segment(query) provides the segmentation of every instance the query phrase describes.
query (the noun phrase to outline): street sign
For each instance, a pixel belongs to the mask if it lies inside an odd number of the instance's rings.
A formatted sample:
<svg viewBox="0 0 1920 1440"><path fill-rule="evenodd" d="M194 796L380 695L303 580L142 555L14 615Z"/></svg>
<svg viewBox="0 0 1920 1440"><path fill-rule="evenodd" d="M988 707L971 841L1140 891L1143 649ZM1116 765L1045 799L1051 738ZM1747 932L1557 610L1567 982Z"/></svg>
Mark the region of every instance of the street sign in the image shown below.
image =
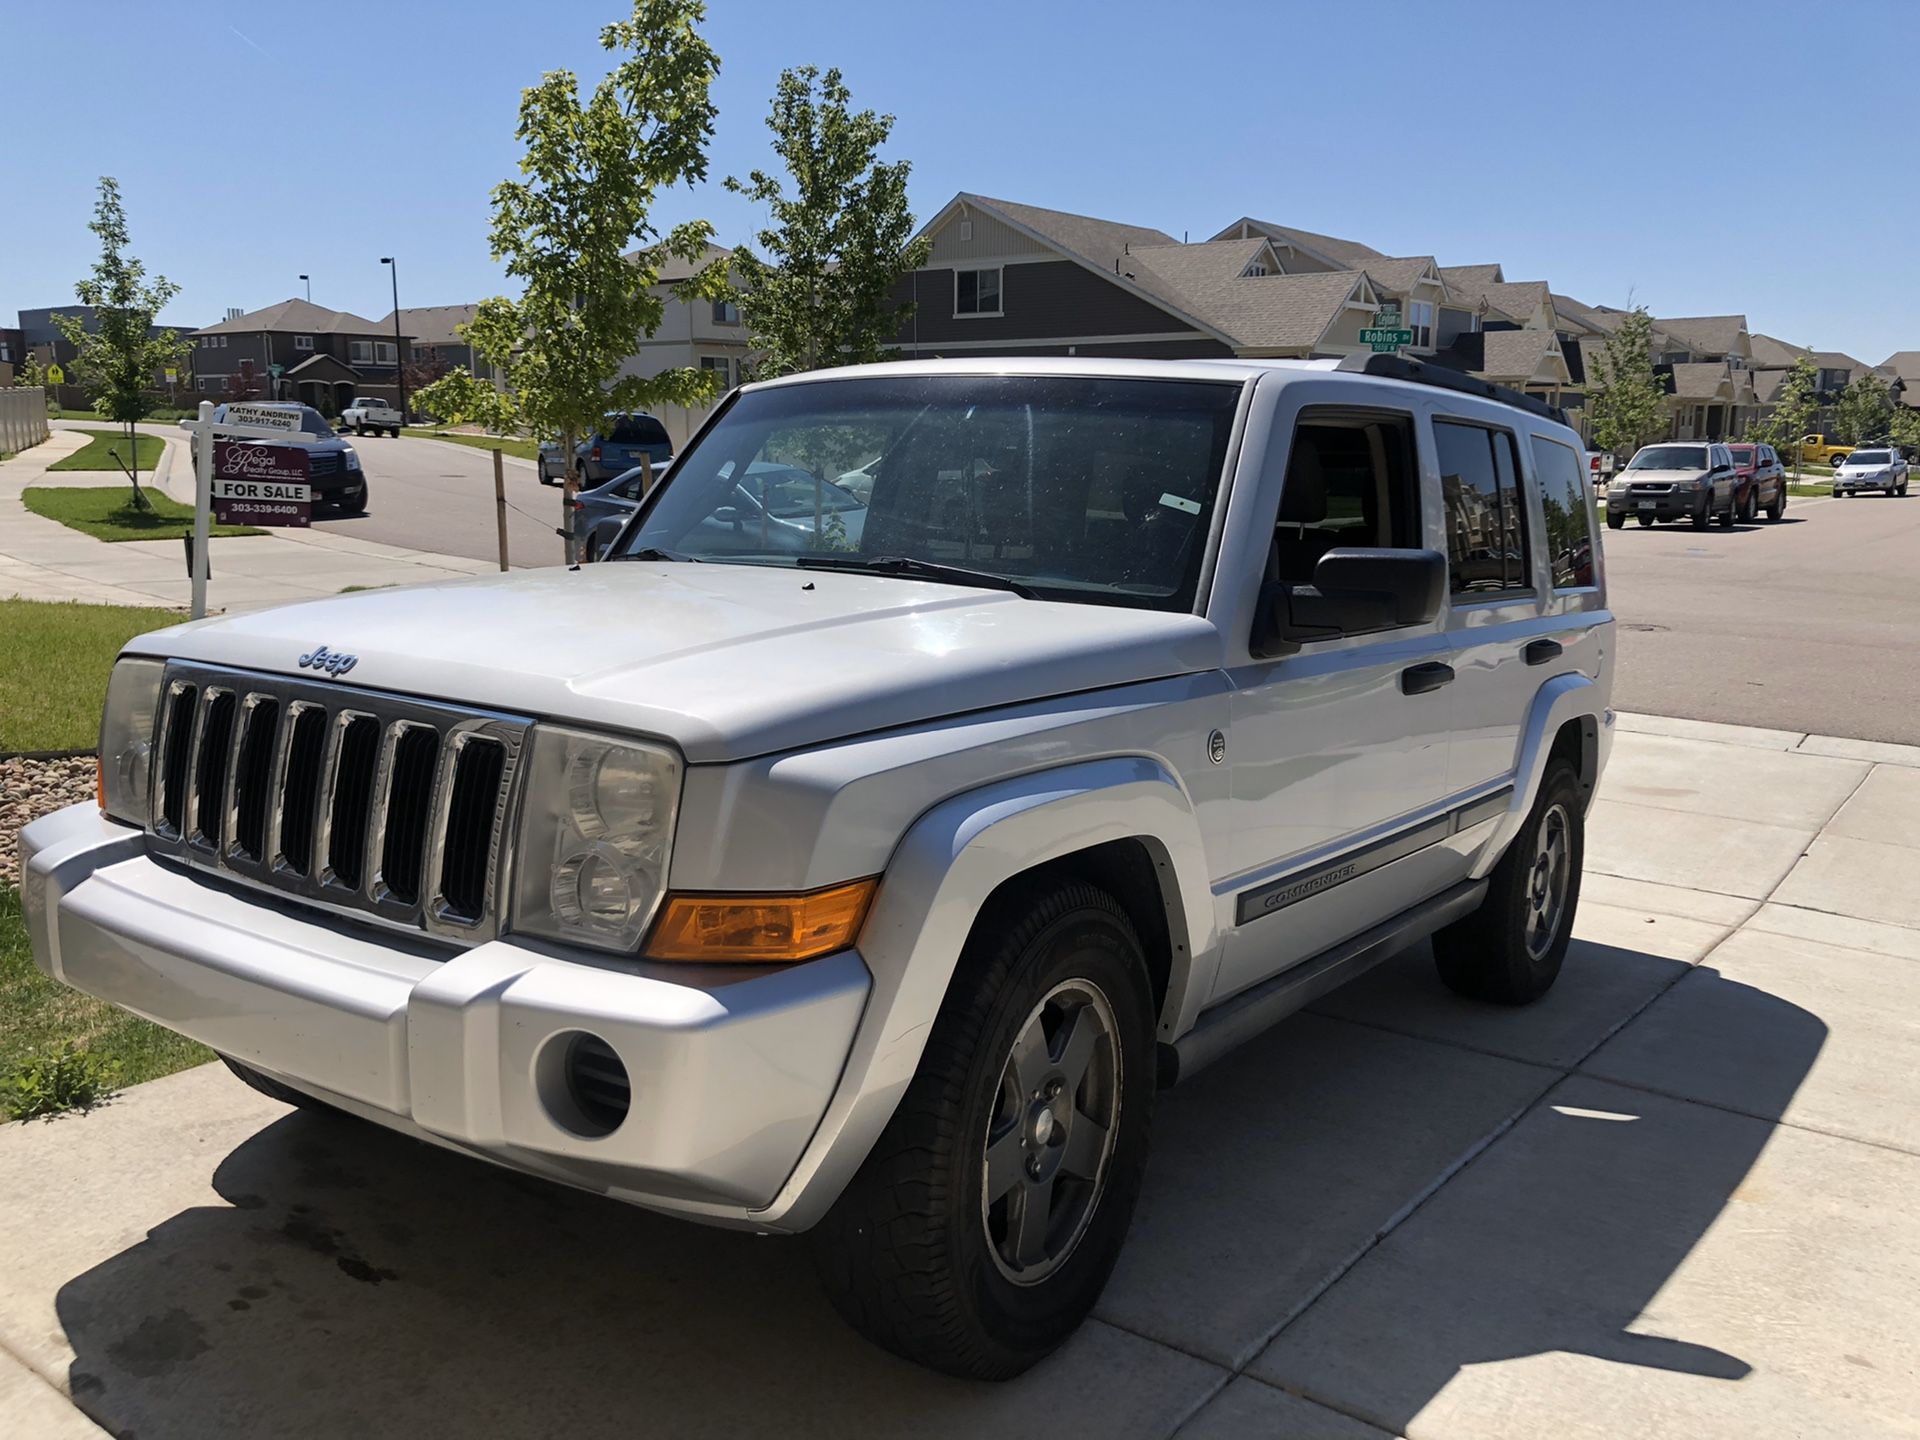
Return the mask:
<svg viewBox="0 0 1920 1440"><path fill-rule="evenodd" d="M214 517L220 523L302 527L311 525L310 455L306 448L297 446L215 441L211 497Z"/></svg>
<svg viewBox="0 0 1920 1440"><path fill-rule="evenodd" d="M1374 323L1375 327L1386 329L1398 329L1401 324L1402 314L1397 305L1382 305L1378 311Z"/></svg>
<svg viewBox="0 0 1920 1440"><path fill-rule="evenodd" d="M229 404L218 429L241 426L290 434L300 433L302 416L300 410L243 404Z"/></svg>
<svg viewBox="0 0 1920 1440"><path fill-rule="evenodd" d="M276 379L280 378L284 370L284 366L277 364L273 364L269 366L270 375Z"/></svg>
<svg viewBox="0 0 1920 1440"><path fill-rule="evenodd" d="M164 377L167 384L171 386L177 382L178 376L178 372L176 367L169 366L164 369Z"/></svg>
<svg viewBox="0 0 1920 1440"><path fill-rule="evenodd" d="M1412 343L1414 333L1409 329L1366 328L1360 331L1360 341L1369 345L1373 351L1391 351Z"/></svg>
<svg viewBox="0 0 1920 1440"><path fill-rule="evenodd" d="M56 363L48 366L44 376L49 384L58 386L66 384L66 377L63 367Z"/></svg>

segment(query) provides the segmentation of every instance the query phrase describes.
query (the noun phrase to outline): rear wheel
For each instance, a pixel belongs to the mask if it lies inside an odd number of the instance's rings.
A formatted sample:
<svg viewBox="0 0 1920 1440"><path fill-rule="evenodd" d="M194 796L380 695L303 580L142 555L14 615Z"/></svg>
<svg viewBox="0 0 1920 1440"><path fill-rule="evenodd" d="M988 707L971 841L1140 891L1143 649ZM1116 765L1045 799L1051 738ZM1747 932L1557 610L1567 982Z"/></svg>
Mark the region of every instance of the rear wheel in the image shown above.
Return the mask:
<svg viewBox="0 0 1920 1440"><path fill-rule="evenodd" d="M1564 961L1580 890L1584 843L1582 798L1575 769L1565 760L1551 761L1531 812L1490 876L1486 897L1473 913L1438 932L1432 939L1436 963L1442 981L1460 995L1512 1006L1529 1003L1550 990Z"/></svg>
<svg viewBox="0 0 1920 1440"><path fill-rule="evenodd" d="M1154 1015L1144 956L1131 924L1113 897L1082 882L1019 886L980 918L907 1092L871 1154L811 1237L817 1272L840 1314L866 1337L906 1358L955 1375L996 1380L1021 1373L1059 1345L1090 1312L1119 1254L1142 1179L1154 1096Z"/></svg>
<svg viewBox="0 0 1920 1440"><path fill-rule="evenodd" d="M1785 497L1784 481L1780 486L1776 488L1775 496L1768 506L1766 511L1769 521L1777 522L1782 518L1785 507Z"/></svg>

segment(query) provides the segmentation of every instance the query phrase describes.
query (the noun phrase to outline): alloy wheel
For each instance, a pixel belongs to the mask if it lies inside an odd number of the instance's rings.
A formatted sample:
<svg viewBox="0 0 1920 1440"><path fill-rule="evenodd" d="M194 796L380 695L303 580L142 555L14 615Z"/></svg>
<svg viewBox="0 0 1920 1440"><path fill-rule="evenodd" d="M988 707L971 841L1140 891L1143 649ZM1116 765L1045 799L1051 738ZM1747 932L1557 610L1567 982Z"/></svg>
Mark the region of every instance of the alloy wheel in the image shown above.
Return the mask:
<svg viewBox="0 0 1920 1440"><path fill-rule="evenodd" d="M1556 803L1543 815L1535 833L1535 850L1526 885L1526 914L1524 935L1527 952L1532 959L1539 960L1550 950L1557 935L1565 908L1571 874L1570 853L1570 822L1565 807Z"/></svg>
<svg viewBox="0 0 1920 1440"><path fill-rule="evenodd" d="M984 1143L981 1212L990 1254L1003 1277L1017 1285L1035 1285L1059 1268L1076 1249L1099 1205L1119 1128L1122 1087L1121 1052L1113 1010L1105 994L1089 981L1075 979L1056 986L1028 1015L1004 1063Z"/></svg>

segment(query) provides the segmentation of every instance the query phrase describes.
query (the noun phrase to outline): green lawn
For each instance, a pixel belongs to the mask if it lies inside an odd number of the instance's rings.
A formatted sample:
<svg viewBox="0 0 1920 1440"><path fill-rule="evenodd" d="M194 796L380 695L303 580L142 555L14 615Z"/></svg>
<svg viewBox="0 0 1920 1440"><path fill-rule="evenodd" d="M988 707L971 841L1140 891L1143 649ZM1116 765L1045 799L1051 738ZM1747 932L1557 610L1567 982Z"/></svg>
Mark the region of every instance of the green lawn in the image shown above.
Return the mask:
<svg viewBox="0 0 1920 1440"><path fill-rule="evenodd" d="M141 489L151 508L142 510L133 507L130 488L124 485L95 487L27 487L21 500L30 511L109 542L176 538L193 523L193 507L173 501L145 484ZM210 534L219 537L260 535L266 532L250 526L211 524Z"/></svg>
<svg viewBox="0 0 1920 1440"><path fill-rule="evenodd" d="M29 1107L13 1084L34 1061L48 1062L70 1043L86 1053L87 1066L103 1090L136 1084L213 1059L212 1053L196 1043L47 978L33 966L19 893L0 883L0 1120ZM53 1098L55 1104L74 1100L71 1091Z"/></svg>
<svg viewBox="0 0 1920 1440"><path fill-rule="evenodd" d="M107 451L119 450L121 460L132 462L127 453L127 438L125 432L120 430L78 429L74 432L92 437L82 449L49 465L49 472L76 471L120 470L120 463ZM158 462L163 450L163 442L159 437L145 434L137 434L138 468L143 473L149 473Z"/></svg>
<svg viewBox="0 0 1920 1440"><path fill-rule="evenodd" d="M408 426L403 432L403 437L432 438L485 450L499 448L505 454L529 461L537 460L538 444L529 438L499 437Z"/></svg>
<svg viewBox="0 0 1920 1440"><path fill-rule="evenodd" d="M164 609L0 599L0 697L0 752L83 749L95 746L110 666L123 644L131 637L178 622L183 616Z"/></svg>

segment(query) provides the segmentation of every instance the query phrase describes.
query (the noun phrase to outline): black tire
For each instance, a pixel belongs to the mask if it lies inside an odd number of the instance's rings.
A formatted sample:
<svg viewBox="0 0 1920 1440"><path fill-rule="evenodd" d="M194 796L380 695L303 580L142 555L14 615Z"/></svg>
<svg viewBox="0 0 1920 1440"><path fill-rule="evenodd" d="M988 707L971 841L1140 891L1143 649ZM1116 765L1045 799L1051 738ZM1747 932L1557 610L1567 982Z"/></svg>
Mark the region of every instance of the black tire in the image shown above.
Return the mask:
<svg viewBox="0 0 1920 1440"><path fill-rule="evenodd" d="M1637 516L1638 523L1645 528L1651 528L1656 522L1656 516L1645 514L1641 514Z"/></svg>
<svg viewBox="0 0 1920 1440"><path fill-rule="evenodd" d="M1758 510L1757 489L1750 489L1747 493L1739 508L1738 520L1742 523L1753 523L1757 518Z"/></svg>
<svg viewBox="0 0 1920 1440"><path fill-rule="evenodd" d="M337 507L339 513L349 516L356 516L366 513L368 497L364 490L359 497L349 500L342 501Z"/></svg>
<svg viewBox="0 0 1920 1440"><path fill-rule="evenodd" d="M1767 507L1766 514L1770 522L1778 522L1783 517L1786 501L1786 496L1783 482L1776 492L1775 498Z"/></svg>
<svg viewBox="0 0 1920 1440"><path fill-rule="evenodd" d="M280 1102L320 1113L339 1115L345 1113L322 1101L290 1087L230 1057L221 1054L220 1059L236 1077L256 1091Z"/></svg>
<svg viewBox="0 0 1920 1440"><path fill-rule="evenodd" d="M1616 512L1609 510L1607 521L1608 527L1616 530L1624 528L1626 517L1625 512Z"/></svg>
<svg viewBox="0 0 1920 1440"><path fill-rule="evenodd" d="M1692 528L1699 530L1707 529L1711 519L1710 501L1703 501L1690 517Z"/></svg>
<svg viewBox="0 0 1920 1440"><path fill-rule="evenodd" d="M1056 1348L1087 1316L1106 1282L1125 1238L1144 1172L1155 1091L1153 1002L1142 948L1124 912L1108 893L1081 882L1040 883L1010 887L975 926L914 1078L874 1149L810 1238L817 1274L839 1313L869 1340L910 1360L962 1378L1003 1379L1019 1374ZM1010 1269L1009 1248L1041 1164L1047 1164L1042 1259ZM1013 1159L1006 1192L987 1198L989 1135L1004 1126L995 1148ZM1101 1154L1090 1181L1062 1161L1081 1139L1098 1134ZM1057 995L1087 999L1052 1031L1043 1022ZM1090 1055L1081 1081L1065 1091L1058 1082L1077 1047ZM1024 1074L1015 1063L1014 1046L1023 1035L1044 1040ZM1089 1095L1112 1122L1104 1129L1086 1119ZM1028 1098L1026 1084L1051 1067L1057 1078ZM1081 1048L1064 1043L1091 1023L1097 1038ZM1059 1109L1062 1092L1074 1096L1058 1122L1037 1119Z"/></svg>
<svg viewBox="0 0 1920 1440"><path fill-rule="evenodd" d="M390 427L390 437L396 439L401 438L402 432L402 427Z"/></svg>
<svg viewBox="0 0 1920 1440"><path fill-rule="evenodd" d="M1564 962L1579 896L1584 846L1583 803L1575 770L1564 759L1550 762L1528 818L1493 871L1485 898L1475 912L1434 934L1434 957L1442 981L1459 995L1494 1003L1520 1006L1538 999L1551 988ZM1540 875L1544 832L1556 823L1556 815L1564 875ZM1548 893L1559 897L1551 921L1541 920L1529 944L1530 921L1540 914L1538 901L1543 881Z"/></svg>
<svg viewBox="0 0 1920 1440"><path fill-rule="evenodd" d="M1736 522L1736 512L1738 508L1738 503L1737 499L1730 498L1727 508L1719 514L1718 518L1723 528L1733 528Z"/></svg>

